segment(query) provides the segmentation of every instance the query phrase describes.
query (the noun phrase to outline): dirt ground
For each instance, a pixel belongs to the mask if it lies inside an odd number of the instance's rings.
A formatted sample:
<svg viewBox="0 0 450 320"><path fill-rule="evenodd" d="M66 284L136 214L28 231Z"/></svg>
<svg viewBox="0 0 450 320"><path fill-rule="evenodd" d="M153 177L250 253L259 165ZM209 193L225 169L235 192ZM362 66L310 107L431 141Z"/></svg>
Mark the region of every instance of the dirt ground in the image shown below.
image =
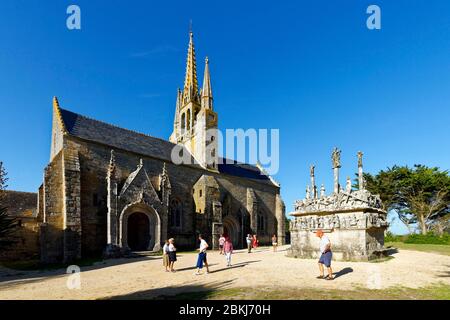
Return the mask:
<svg viewBox="0 0 450 320"><path fill-rule="evenodd" d="M382 262L333 262L332 268L336 275L335 281L319 280L315 278L318 274L317 260L286 258L287 246L283 246L273 253L270 248L262 247L249 254L244 250L236 250L232 257L232 267L226 268L225 257L216 252L209 252L210 274L194 275L197 255L193 253L180 253L175 265L176 273L165 272L160 256L131 259L116 259L81 268L79 289L69 289L67 283L75 284L74 277L67 274L65 269L50 271L16 271L0 268L0 299L98 299L111 298L128 299L151 298L205 290L217 290L235 288L247 288L251 290L266 290L283 288L296 289L325 289L353 290L357 288L382 289L394 287L418 288L438 284L450 285L450 256L422 252L402 250L394 254L392 259Z"/></svg>

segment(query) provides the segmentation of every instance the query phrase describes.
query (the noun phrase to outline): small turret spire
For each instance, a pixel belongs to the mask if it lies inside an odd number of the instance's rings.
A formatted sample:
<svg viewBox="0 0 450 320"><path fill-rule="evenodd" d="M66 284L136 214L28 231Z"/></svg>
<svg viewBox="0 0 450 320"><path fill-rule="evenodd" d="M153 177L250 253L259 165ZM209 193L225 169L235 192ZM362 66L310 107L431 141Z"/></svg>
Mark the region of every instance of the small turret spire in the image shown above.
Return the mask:
<svg viewBox="0 0 450 320"><path fill-rule="evenodd" d="M176 130L178 125L179 117L179 112L181 108L182 98L182 93L179 87L177 91L176 105L176 109L174 119L174 130Z"/></svg>
<svg viewBox="0 0 450 320"><path fill-rule="evenodd" d="M116 168L116 162L114 149L111 149L110 156L110 160L108 168L108 177L110 178L114 176Z"/></svg>
<svg viewBox="0 0 450 320"><path fill-rule="evenodd" d="M211 83L210 76L209 64L209 60L206 56L205 63L205 67L203 83L202 94L202 107L205 108L209 109L213 109L213 99Z"/></svg>

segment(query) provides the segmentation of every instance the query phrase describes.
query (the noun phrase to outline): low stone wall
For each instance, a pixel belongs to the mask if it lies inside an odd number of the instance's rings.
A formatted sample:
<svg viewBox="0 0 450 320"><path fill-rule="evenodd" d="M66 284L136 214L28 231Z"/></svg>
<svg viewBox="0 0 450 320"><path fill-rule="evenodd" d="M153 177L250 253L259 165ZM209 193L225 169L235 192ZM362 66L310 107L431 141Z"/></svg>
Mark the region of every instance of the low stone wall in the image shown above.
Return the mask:
<svg viewBox="0 0 450 320"><path fill-rule="evenodd" d="M20 224L7 240L13 241L10 245L0 250L0 260L30 260L39 259L39 227L37 222L35 218L20 218Z"/></svg>
<svg viewBox="0 0 450 320"><path fill-rule="evenodd" d="M11 241L10 245L5 247L0 250L0 260L30 260L39 258L39 226L36 209L37 209L37 193L22 192L7 190L4 198L2 204L8 208L8 215L17 219L18 226L16 228L6 240Z"/></svg>

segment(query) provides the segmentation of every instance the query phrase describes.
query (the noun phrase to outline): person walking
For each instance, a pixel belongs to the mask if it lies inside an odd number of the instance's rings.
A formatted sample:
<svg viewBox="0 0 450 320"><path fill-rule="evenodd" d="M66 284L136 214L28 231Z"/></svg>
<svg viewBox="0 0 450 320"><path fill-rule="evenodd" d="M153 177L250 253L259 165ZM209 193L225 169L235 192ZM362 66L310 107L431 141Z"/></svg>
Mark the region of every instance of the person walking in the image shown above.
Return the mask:
<svg viewBox="0 0 450 320"><path fill-rule="evenodd" d="M176 248L174 244L174 238L170 238L169 241L168 251L169 261L170 272L175 272L174 268L174 264L176 260L177 262L176 253Z"/></svg>
<svg viewBox="0 0 450 320"><path fill-rule="evenodd" d="M225 244L226 239L223 234L221 234L219 240L219 244L220 254L223 254L224 242Z"/></svg>
<svg viewBox="0 0 450 320"><path fill-rule="evenodd" d="M233 245L231 239L228 237L227 237L224 244L224 253L226 257L227 265L227 267L231 267L231 255L233 252Z"/></svg>
<svg viewBox="0 0 450 320"><path fill-rule="evenodd" d="M256 249L258 247L259 243L258 238L257 240L257 235L255 234L253 235L252 244L253 248Z"/></svg>
<svg viewBox="0 0 450 320"><path fill-rule="evenodd" d="M276 234L273 234L272 239L273 252L276 252L277 251L277 247L278 243L277 242L277 238Z"/></svg>
<svg viewBox="0 0 450 320"><path fill-rule="evenodd" d="M165 243L163 247L163 266L165 267L165 271L167 272L171 271L169 269L170 262L169 261L169 241L167 240L165 240Z"/></svg>
<svg viewBox="0 0 450 320"><path fill-rule="evenodd" d="M334 280L334 278L332 273L331 262L332 258L331 243L329 239L320 228L316 233L317 237L321 238L320 239L320 245L319 249L320 251L320 257L318 262L320 273L320 274L317 278L319 279ZM324 276L324 265L327 267L328 274L325 278Z"/></svg>
<svg viewBox="0 0 450 320"><path fill-rule="evenodd" d="M248 253L251 253L252 245L252 241L253 239L251 235L249 234L247 234L247 236L246 240L248 249Z"/></svg>
<svg viewBox="0 0 450 320"><path fill-rule="evenodd" d="M207 261L207 255L206 251L209 246L205 240L203 238L201 234L198 237L199 241L200 239L200 244L198 258L196 268L197 266L197 273L196 271L195 275L200 275L200 271L203 267L203 262L205 265L207 270L206 273L207 275L209 272L209 267Z"/></svg>

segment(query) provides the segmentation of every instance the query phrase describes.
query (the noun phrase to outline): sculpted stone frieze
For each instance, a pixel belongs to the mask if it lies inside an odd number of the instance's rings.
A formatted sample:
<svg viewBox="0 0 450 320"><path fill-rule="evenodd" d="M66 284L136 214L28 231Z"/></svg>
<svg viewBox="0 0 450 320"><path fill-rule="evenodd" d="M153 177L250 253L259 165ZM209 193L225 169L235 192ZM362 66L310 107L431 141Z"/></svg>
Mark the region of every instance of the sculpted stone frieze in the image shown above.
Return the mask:
<svg viewBox="0 0 450 320"><path fill-rule="evenodd" d="M370 212L364 212L366 213L359 214L341 215L333 214L322 216L318 215L308 216L301 216L297 217L291 221L290 230L293 231L322 229L326 230L341 229L368 229L374 227L379 228L388 226L388 223L386 219L386 215L382 213Z"/></svg>
<svg viewBox="0 0 450 320"><path fill-rule="evenodd" d="M377 195L373 195L367 190L348 191L340 190L339 194L334 193L328 196L325 196L322 191L320 198L316 199L307 196L304 200L297 200L294 204L295 213L308 213L327 212L332 212L344 210L344 211L353 209L370 208L382 210L382 203L380 197Z"/></svg>

